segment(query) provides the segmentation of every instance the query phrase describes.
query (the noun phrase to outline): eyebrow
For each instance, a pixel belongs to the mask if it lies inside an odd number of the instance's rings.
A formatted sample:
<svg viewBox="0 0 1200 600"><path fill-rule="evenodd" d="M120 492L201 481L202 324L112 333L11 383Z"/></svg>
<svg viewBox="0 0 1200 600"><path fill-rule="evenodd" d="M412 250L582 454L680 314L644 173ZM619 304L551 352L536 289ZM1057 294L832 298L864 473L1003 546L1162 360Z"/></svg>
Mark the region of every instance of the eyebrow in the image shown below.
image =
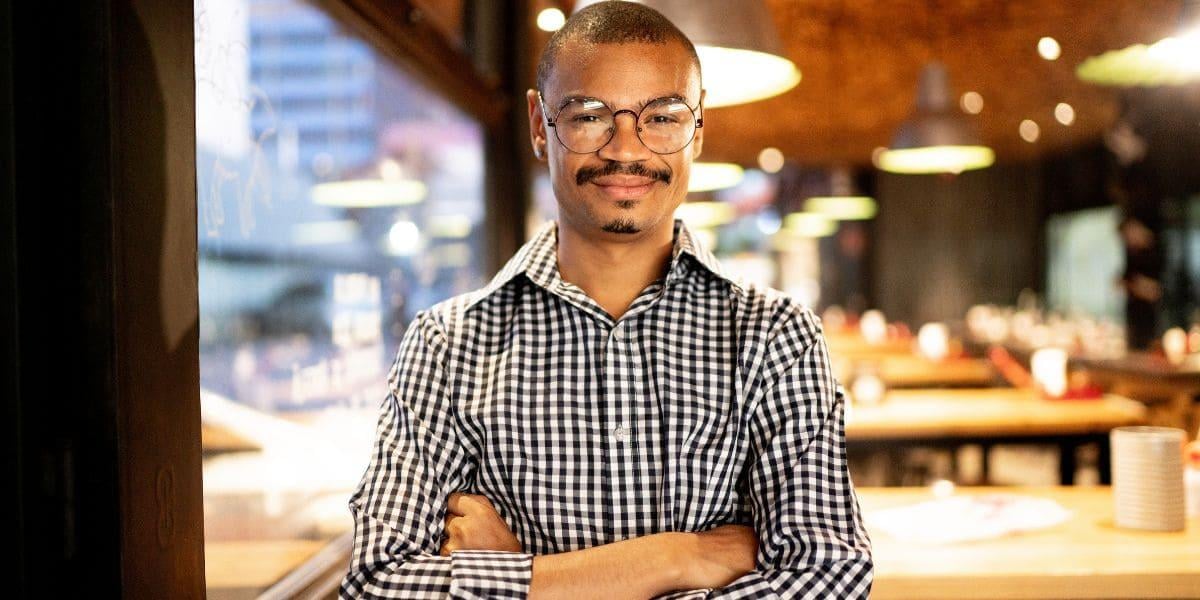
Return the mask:
<svg viewBox="0 0 1200 600"><path fill-rule="evenodd" d="M611 108L614 105L610 101L594 96L583 94L571 94L564 97L556 107L560 110L569 103L576 100L599 100ZM642 109L651 102L664 98L678 98L688 105L688 100L684 94L677 92L670 92L665 94L649 97L635 104L638 110Z"/></svg>

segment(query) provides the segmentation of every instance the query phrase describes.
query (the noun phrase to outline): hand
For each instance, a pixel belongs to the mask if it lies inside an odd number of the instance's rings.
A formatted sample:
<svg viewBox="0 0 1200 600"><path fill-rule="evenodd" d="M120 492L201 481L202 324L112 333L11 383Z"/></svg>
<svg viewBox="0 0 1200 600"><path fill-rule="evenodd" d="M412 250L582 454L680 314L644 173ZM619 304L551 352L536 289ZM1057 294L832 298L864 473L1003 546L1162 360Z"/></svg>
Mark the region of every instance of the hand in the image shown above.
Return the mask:
<svg viewBox="0 0 1200 600"><path fill-rule="evenodd" d="M694 533L693 543L687 546L684 559L684 577L687 588L721 588L755 569L758 546L757 536L752 528L744 525L729 524L716 527L707 531Z"/></svg>
<svg viewBox="0 0 1200 600"><path fill-rule="evenodd" d="M453 550L495 550L521 552L522 546L505 522L485 496L461 493L452 493L449 498L444 530L448 539L439 552L443 556L449 556Z"/></svg>

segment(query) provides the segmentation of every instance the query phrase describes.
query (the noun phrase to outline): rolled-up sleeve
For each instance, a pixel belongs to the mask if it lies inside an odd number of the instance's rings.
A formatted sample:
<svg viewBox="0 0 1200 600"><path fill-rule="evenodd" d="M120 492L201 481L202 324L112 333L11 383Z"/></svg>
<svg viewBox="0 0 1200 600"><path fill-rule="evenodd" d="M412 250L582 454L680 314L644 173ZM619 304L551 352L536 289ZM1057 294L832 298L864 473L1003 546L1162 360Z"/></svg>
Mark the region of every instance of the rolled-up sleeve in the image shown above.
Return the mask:
<svg viewBox="0 0 1200 600"><path fill-rule="evenodd" d="M759 542L756 570L709 594L708 598L734 599L757 598L867 598L874 578L870 545L847 468L844 434L844 396L833 375L818 319L805 309L797 311L770 348L767 363L776 372L751 420L750 436L751 452L744 483Z"/></svg>
<svg viewBox="0 0 1200 600"><path fill-rule="evenodd" d="M532 554L478 550L460 550L447 557L439 556L449 493L469 490L477 466L458 444L444 358L447 338L432 316L422 311L408 328L388 379L389 392L381 410L374 447L368 467L349 504L356 528L350 568L340 588L341 598L471 599L527 597L532 567Z"/></svg>

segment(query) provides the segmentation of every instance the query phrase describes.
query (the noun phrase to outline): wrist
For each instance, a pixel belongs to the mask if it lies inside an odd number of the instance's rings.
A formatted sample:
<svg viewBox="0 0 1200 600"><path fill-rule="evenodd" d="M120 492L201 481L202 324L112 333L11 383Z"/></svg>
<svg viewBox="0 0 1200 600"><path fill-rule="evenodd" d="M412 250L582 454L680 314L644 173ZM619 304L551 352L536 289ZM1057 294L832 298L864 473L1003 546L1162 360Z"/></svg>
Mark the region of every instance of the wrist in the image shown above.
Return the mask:
<svg viewBox="0 0 1200 600"><path fill-rule="evenodd" d="M672 589L686 589L690 587L691 573L689 566L693 564L697 557L700 538L697 534L688 532L666 532L661 534L661 551L656 552L660 562L660 567Z"/></svg>

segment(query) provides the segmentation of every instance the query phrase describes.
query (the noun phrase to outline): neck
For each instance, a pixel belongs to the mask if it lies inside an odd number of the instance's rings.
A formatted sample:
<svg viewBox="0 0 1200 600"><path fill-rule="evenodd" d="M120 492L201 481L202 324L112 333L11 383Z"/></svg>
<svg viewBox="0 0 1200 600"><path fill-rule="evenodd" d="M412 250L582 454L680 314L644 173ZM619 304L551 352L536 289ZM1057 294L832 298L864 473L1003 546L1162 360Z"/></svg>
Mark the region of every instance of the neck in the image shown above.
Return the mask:
<svg viewBox="0 0 1200 600"><path fill-rule="evenodd" d="M590 238L573 229L561 218L558 222L558 242L557 263L562 279L579 287L609 313L615 320L620 318L640 292L657 279L663 276L670 259L673 246L673 220L667 219L659 226L636 235L629 235L627 240L612 241Z"/></svg>

